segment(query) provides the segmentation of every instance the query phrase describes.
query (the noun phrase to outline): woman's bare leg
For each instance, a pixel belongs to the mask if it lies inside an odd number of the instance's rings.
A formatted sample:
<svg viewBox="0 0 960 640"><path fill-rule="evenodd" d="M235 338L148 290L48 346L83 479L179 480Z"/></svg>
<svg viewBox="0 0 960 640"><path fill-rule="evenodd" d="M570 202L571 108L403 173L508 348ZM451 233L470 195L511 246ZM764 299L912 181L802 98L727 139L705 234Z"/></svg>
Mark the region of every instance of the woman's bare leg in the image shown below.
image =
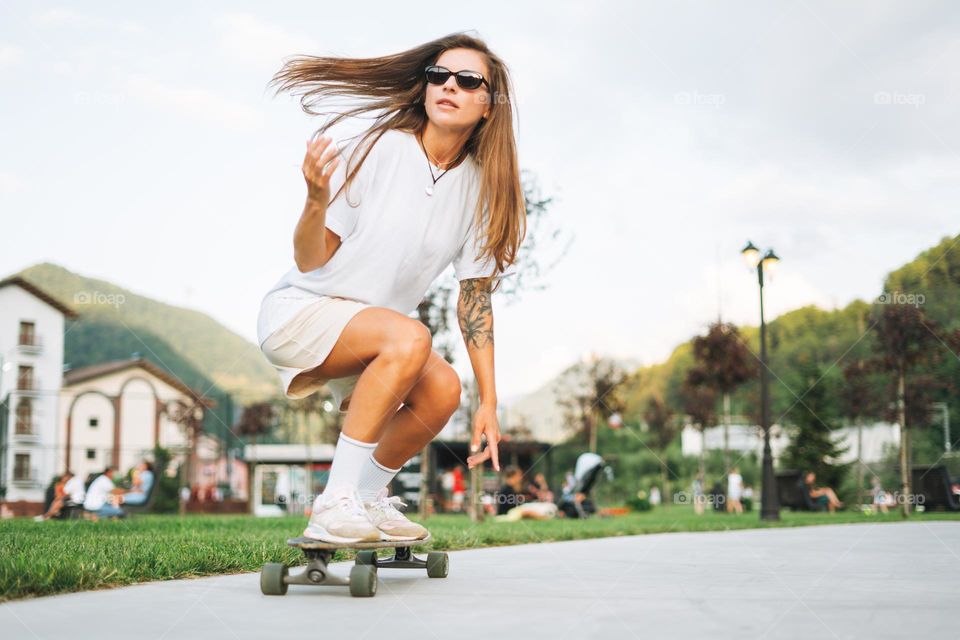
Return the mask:
<svg viewBox="0 0 960 640"><path fill-rule="evenodd" d="M431 441L441 431L460 404L461 386L459 375L440 354L431 350L430 357L404 401L404 406L389 419L374 455L377 461L390 468L399 468ZM355 400L351 397L351 406Z"/></svg>
<svg viewBox="0 0 960 640"><path fill-rule="evenodd" d="M360 311L349 321L331 352L321 365L298 375L323 379L337 378L360 374L350 398L349 407L342 431L349 437L365 442L379 442L386 422L391 418L410 391L431 354L432 337L426 325L391 309L380 307L370 307Z"/></svg>

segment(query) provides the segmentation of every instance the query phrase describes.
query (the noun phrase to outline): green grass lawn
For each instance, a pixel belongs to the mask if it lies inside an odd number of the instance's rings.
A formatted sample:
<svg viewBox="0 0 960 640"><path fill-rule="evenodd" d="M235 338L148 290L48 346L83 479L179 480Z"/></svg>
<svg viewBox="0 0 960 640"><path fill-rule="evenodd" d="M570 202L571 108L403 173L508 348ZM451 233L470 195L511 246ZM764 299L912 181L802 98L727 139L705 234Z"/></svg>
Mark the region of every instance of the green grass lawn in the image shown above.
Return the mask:
<svg viewBox="0 0 960 640"><path fill-rule="evenodd" d="M258 570L264 562L301 563L302 553L285 545L286 538L300 535L306 518L266 519L247 516L169 516L143 515L120 521L60 521L38 522L22 519L0 521L0 602L24 597L128 585L133 583ZM783 512L779 523L761 523L756 511L739 516L709 513L699 517L686 507L671 508L607 518L500 523L490 520L474 525L465 516L437 515L425 522L434 537L427 547L434 550L452 550L491 546L663 532L723 530L779 526L901 521L899 514L867 516L856 513L819 514ZM915 520L960 519L960 514L926 513L912 515ZM336 559L343 560L353 557L351 552L338 552Z"/></svg>

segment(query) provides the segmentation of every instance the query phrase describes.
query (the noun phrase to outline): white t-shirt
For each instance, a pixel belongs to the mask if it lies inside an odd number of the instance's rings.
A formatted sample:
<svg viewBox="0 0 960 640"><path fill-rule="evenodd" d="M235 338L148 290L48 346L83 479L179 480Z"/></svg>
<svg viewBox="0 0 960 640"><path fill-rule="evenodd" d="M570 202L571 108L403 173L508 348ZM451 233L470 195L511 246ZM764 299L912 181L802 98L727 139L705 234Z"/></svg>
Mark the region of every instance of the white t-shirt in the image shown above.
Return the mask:
<svg viewBox="0 0 960 640"><path fill-rule="evenodd" d="M99 475L91 484L87 491L83 506L85 510L94 511L98 510L105 504L110 493L115 487L113 481L105 475Z"/></svg>
<svg viewBox="0 0 960 640"><path fill-rule="evenodd" d="M261 345L273 332L321 295L344 297L409 314L413 312L434 280L452 263L457 280L489 276L503 278L515 272L495 273L494 261L479 261L479 241L473 223L480 186L479 167L470 156L445 173L433 166L433 175L442 177L434 184L427 158L414 133L390 129L373 146L350 188L326 208L326 226L339 235L342 243L327 264L303 274L295 265L266 292L258 318L258 338ZM362 141L362 134L341 149L341 159L330 181L330 195L334 196L344 182L351 153ZM425 193L428 186L433 186L433 195Z"/></svg>
<svg viewBox="0 0 960 640"><path fill-rule="evenodd" d="M64 486L64 491L67 495L72 503L77 504L83 503L85 496L85 489L84 484L80 477L74 475Z"/></svg>
<svg viewBox="0 0 960 640"><path fill-rule="evenodd" d="M739 500L741 496L742 486L742 476L738 473L732 473L728 475L728 497L731 499L735 499Z"/></svg>

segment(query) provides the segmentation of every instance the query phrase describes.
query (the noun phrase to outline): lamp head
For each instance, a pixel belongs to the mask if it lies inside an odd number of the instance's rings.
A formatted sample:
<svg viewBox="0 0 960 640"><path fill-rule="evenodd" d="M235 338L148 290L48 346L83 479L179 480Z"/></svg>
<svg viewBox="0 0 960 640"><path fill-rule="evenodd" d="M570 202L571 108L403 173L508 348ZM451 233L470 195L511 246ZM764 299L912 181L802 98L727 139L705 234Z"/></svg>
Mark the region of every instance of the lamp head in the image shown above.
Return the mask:
<svg viewBox="0 0 960 640"><path fill-rule="evenodd" d="M752 269L758 266L760 259L760 251L752 242L748 241L746 246L741 251L741 253L747 266Z"/></svg>
<svg viewBox="0 0 960 640"><path fill-rule="evenodd" d="M774 252L771 248L764 255L762 261L762 267L765 272L774 273L774 268L780 260L778 256Z"/></svg>

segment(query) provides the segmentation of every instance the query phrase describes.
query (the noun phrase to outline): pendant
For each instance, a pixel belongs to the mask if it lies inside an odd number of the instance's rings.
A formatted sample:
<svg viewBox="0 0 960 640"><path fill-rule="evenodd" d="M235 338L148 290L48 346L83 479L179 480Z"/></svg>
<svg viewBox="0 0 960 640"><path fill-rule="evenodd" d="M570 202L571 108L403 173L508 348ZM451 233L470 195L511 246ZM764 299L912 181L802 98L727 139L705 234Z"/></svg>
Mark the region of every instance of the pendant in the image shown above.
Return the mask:
<svg viewBox="0 0 960 640"><path fill-rule="evenodd" d="M427 187L426 185L425 191L428 196L432 196L434 191L434 189L432 185L428 185Z"/></svg>

